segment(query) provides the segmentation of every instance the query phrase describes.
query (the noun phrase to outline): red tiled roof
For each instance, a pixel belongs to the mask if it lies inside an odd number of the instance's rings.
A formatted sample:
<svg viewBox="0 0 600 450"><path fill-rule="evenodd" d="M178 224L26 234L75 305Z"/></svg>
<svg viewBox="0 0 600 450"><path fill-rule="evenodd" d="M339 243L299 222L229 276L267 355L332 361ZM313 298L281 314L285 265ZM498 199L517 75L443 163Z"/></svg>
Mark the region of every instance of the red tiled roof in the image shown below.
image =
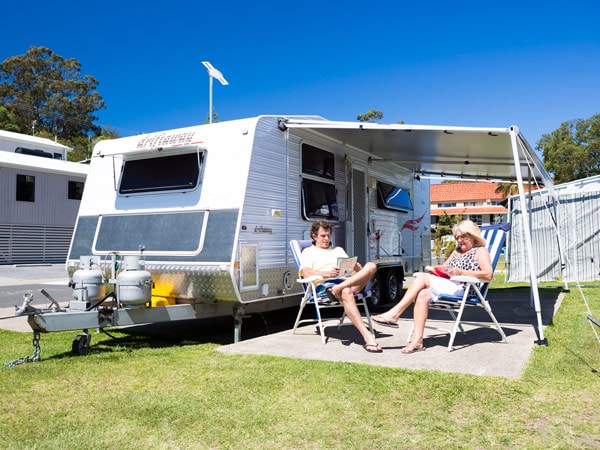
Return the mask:
<svg viewBox="0 0 600 450"><path fill-rule="evenodd" d="M504 199L502 194L494 193L499 183L482 181L484 182L463 182L432 184L430 186L430 201L432 204L439 203L448 203L457 202L480 201L489 199L493 201L500 201Z"/></svg>
<svg viewBox="0 0 600 450"><path fill-rule="evenodd" d="M470 206L468 207L462 207L440 208L431 208L430 215L434 216L443 215L444 213L448 215L456 215L461 214L465 215L470 214L507 214L507 209L501 206L484 206L476 207Z"/></svg>

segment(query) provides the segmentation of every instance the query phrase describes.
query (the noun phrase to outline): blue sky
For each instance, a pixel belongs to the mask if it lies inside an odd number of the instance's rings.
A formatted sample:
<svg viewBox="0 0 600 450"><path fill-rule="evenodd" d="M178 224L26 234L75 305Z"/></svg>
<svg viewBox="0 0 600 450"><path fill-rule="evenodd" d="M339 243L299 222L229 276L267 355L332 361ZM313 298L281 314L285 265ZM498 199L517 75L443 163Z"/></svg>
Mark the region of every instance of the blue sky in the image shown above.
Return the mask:
<svg viewBox="0 0 600 450"><path fill-rule="evenodd" d="M0 48L0 60L25 53L30 46L45 46L63 57L80 60L83 74L94 76L108 108L99 112L98 124L116 127L123 136L202 123L207 117L209 105L208 73L200 61L207 60L223 73L230 85L214 84L213 103L221 121L265 114L316 114L332 120L356 121L356 115L376 108L384 113L383 123L403 122L417 124L500 127L517 125L531 145L569 119L588 118L600 112L600 5L592 1L456 2L404 2L400 0L320 2L212 1L135 2L107 0L103 2L52 2L33 0L24 5L14 1L2 6L4 40Z"/></svg>

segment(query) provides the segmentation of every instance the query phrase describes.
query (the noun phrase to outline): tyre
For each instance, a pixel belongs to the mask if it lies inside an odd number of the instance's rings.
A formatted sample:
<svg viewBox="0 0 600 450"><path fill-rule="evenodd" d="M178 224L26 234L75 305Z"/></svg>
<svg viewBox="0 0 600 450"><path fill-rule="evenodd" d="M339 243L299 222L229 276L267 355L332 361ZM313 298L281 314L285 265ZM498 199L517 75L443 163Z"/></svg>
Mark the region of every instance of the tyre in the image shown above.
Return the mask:
<svg viewBox="0 0 600 450"><path fill-rule="evenodd" d="M399 300L400 296L401 289L402 283L399 277L399 271L392 269L387 272L385 279L385 290L388 303L395 303Z"/></svg>
<svg viewBox="0 0 600 450"><path fill-rule="evenodd" d="M72 344L72 355L77 356L87 355L89 351L89 347L91 335L81 334L75 337Z"/></svg>
<svg viewBox="0 0 600 450"><path fill-rule="evenodd" d="M379 307L383 304L384 300L382 297L383 293L382 284L380 276L377 272L371 280L371 285L370 289L372 294L371 295L367 302L370 308L375 309Z"/></svg>

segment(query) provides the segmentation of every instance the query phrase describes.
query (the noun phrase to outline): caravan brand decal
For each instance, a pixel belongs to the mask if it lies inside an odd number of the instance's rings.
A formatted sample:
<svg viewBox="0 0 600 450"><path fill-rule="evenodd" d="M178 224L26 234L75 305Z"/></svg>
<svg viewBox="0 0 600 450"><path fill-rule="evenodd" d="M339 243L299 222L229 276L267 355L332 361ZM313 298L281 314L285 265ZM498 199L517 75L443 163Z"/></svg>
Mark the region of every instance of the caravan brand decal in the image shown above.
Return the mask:
<svg viewBox="0 0 600 450"><path fill-rule="evenodd" d="M192 144L192 140L194 136L194 132L189 132L181 133L168 134L170 133L163 133L152 135L145 137L139 141L136 147L137 149L178 146L187 145Z"/></svg>
<svg viewBox="0 0 600 450"><path fill-rule="evenodd" d="M425 215L425 212L422 216L417 219L411 219L406 221L402 226L400 230L401 231L405 229L409 229L410 230L415 231L419 228L419 224L423 219Z"/></svg>
<svg viewBox="0 0 600 450"><path fill-rule="evenodd" d="M267 227L260 225L256 225L253 232L255 234L273 234L273 232L272 228Z"/></svg>

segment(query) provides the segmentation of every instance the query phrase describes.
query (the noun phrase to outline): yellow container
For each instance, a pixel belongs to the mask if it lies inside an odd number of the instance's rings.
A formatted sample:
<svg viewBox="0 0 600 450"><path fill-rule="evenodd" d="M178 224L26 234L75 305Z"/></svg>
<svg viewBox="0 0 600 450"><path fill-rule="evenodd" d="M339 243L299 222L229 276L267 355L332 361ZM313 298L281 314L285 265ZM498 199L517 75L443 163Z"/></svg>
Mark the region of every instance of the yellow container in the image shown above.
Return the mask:
<svg viewBox="0 0 600 450"><path fill-rule="evenodd" d="M175 299L173 298L167 297L155 296L153 295L151 299L151 307L164 306L175 305L176 303Z"/></svg>

